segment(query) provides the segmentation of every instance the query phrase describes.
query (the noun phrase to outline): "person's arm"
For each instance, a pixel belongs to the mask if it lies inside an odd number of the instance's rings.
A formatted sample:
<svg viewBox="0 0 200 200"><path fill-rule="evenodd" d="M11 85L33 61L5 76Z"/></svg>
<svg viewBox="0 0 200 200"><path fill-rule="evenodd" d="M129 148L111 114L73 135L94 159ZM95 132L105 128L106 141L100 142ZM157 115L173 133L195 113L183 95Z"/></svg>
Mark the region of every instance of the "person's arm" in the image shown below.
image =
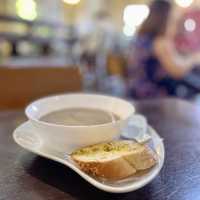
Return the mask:
<svg viewBox="0 0 200 200"><path fill-rule="evenodd" d="M170 75L175 78L181 78L189 72L194 66L195 62L197 62L197 56L195 55L187 57L180 56L176 51L171 42L167 40L164 38L159 38L155 40L154 45L154 51L157 58L161 64L169 74Z"/></svg>

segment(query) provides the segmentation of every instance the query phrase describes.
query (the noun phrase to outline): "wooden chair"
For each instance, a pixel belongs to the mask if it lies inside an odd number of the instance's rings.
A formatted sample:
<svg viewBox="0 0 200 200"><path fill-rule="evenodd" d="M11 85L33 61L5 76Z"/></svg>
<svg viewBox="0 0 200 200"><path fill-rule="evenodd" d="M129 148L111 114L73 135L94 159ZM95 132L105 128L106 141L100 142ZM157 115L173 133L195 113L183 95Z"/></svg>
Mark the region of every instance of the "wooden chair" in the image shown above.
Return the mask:
<svg viewBox="0 0 200 200"><path fill-rule="evenodd" d="M16 109L25 107L29 103L34 100L45 96L50 95L62 93L71 92L81 91L82 87L82 83L81 74L78 68L74 67L59 68L53 67L49 68L45 67L41 68L36 67L26 68L22 68L12 69L4 67L0 67L0 109Z"/></svg>

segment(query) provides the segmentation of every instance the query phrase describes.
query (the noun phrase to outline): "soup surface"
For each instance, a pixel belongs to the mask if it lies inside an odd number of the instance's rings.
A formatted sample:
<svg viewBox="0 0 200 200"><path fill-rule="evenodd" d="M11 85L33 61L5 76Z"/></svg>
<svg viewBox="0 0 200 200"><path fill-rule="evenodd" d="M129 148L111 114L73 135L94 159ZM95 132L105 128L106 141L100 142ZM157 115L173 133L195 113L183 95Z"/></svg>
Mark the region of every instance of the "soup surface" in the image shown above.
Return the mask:
<svg viewBox="0 0 200 200"><path fill-rule="evenodd" d="M57 124L61 125L74 126L81 126L94 125L98 125L112 122L116 121L120 119L120 117L113 113L99 109L85 108L66 108L68 109L64 109L52 112L45 115L40 118L40 120L45 122Z"/></svg>

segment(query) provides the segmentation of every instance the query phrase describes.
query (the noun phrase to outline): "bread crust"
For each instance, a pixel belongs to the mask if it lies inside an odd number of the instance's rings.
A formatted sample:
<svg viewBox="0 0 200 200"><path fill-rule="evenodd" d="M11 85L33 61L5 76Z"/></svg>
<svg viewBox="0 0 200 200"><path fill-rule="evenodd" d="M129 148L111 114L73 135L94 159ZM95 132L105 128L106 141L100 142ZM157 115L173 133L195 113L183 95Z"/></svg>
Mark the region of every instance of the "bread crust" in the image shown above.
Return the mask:
<svg viewBox="0 0 200 200"><path fill-rule="evenodd" d="M110 180L120 180L128 177L133 175L140 170L145 170L150 168L154 166L156 163L155 153L148 147L144 145L139 144L134 141L131 141L121 140L118 142L123 143L124 143L133 147L133 149L130 148L130 151L126 151L121 155L112 157L112 154L109 155L109 158L105 159L93 159L95 160L88 159L88 160L84 158L88 158L85 155L83 160L82 158L81 160L81 154L72 153L71 157L80 168L80 169L86 173L96 177L103 178ZM83 148L83 150L87 148L87 150L91 148L92 150L94 147L98 147L109 144L107 143L104 143L100 144L94 145L90 147ZM115 145L119 144L119 143L115 141L115 142L110 145Z"/></svg>
<svg viewBox="0 0 200 200"><path fill-rule="evenodd" d="M152 167L156 164L156 158L155 154L150 148L146 146L142 146L140 150L136 153L133 153L125 155L124 158L125 159L133 166L134 166L137 171L140 170L144 170L148 169Z"/></svg>
<svg viewBox="0 0 200 200"><path fill-rule="evenodd" d="M73 159L85 173L90 174L96 177L103 178L111 180L119 180L130 176L136 173L136 169L126 160L122 157L112 160L104 162L93 162L95 161L89 162L79 161L72 157Z"/></svg>

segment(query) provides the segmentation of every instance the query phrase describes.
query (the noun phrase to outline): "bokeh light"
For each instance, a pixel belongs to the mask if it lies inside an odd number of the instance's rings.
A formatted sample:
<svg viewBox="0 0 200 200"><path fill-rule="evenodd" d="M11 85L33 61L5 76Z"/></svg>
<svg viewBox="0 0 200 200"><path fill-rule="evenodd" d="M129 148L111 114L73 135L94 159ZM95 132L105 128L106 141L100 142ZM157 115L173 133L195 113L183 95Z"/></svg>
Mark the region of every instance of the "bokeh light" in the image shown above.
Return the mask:
<svg viewBox="0 0 200 200"><path fill-rule="evenodd" d="M194 19L186 19L184 23L184 25L185 29L189 32L191 32L195 31L196 27L196 23Z"/></svg>
<svg viewBox="0 0 200 200"><path fill-rule="evenodd" d="M149 7L147 5L143 4L135 4L133 5L129 5L125 7L123 17L124 22L124 26L123 31L124 35L129 37L134 35L139 25L140 26L143 22L148 16L149 14Z"/></svg>
<svg viewBox="0 0 200 200"><path fill-rule="evenodd" d="M16 7L17 15L21 18L27 20L31 20L31 21L36 19L37 17L37 6L35 1L33 0L17 0L16 3Z"/></svg>
<svg viewBox="0 0 200 200"><path fill-rule="evenodd" d="M146 18L148 17L149 13L149 7L146 5L140 4L142 5L129 5L125 7L124 12L123 18L125 23L126 24L130 26L130 27L137 26L141 25Z"/></svg>
<svg viewBox="0 0 200 200"><path fill-rule="evenodd" d="M176 4L181 7L184 7L185 8L190 6L193 2L193 0L175 0Z"/></svg>
<svg viewBox="0 0 200 200"><path fill-rule="evenodd" d="M135 32L136 32L136 28L134 27L129 27L128 25L124 25L123 30L124 35L128 37L130 37L134 36Z"/></svg>
<svg viewBox="0 0 200 200"><path fill-rule="evenodd" d="M68 4L75 5L79 3L81 1L79 0L63 0L64 2Z"/></svg>

